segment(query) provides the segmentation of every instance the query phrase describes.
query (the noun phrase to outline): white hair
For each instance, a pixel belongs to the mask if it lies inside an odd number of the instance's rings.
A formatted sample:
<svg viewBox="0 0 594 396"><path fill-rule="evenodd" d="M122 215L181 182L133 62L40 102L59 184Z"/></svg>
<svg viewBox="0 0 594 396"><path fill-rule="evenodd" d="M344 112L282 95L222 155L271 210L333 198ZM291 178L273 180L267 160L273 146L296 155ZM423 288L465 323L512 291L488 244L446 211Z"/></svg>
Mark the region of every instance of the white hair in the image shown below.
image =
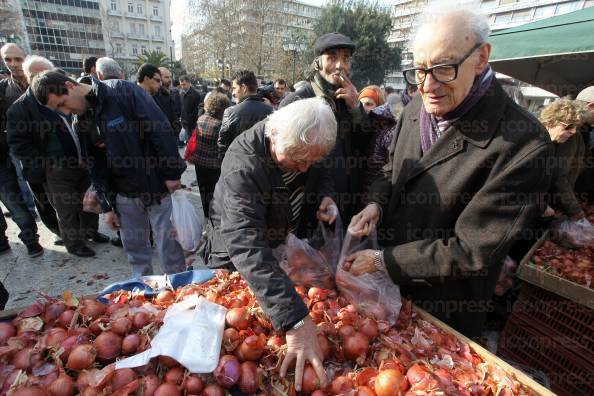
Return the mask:
<svg viewBox="0 0 594 396"><path fill-rule="evenodd" d="M23 72L28 80L31 81L34 76L35 76L32 71L32 65L41 65L45 68L42 70L49 70L55 68L54 64L46 58L38 55L28 55L22 65ZM40 72L38 70L36 74Z"/></svg>
<svg viewBox="0 0 594 396"><path fill-rule="evenodd" d="M107 57L102 57L96 60L96 68L97 74L101 73L103 80L112 79L120 79L121 77L122 70L118 62L111 58Z"/></svg>
<svg viewBox="0 0 594 396"><path fill-rule="evenodd" d="M322 152L329 153L335 145L337 132L337 123L333 111L324 99L316 97L296 101L276 111L268 117L265 133L268 138L274 136L276 146L280 153L293 154L296 159L303 159L311 147L319 148Z"/></svg>
<svg viewBox="0 0 594 396"><path fill-rule="evenodd" d="M412 36L413 38L410 48L414 48L420 33L447 19L455 18L457 23L463 25L459 27L472 34L475 42L480 43L486 42L491 32L487 16L480 9L480 2L473 0L460 0L456 1L434 0L429 2L424 11L418 15L414 24L416 27Z"/></svg>

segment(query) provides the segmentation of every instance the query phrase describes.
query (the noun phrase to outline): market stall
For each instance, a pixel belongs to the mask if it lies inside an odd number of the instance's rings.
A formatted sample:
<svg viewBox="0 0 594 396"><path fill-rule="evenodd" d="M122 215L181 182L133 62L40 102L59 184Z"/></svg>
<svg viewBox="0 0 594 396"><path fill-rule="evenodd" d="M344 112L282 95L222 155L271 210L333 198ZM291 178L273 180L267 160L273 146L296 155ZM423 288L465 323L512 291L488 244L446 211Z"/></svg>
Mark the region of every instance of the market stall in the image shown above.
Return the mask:
<svg viewBox="0 0 594 396"><path fill-rule="evenodd" d="M516 27L495 32L490 36L489 41L492 45L492 53L489 61L494 70L561 96L568 95L576 95L579 91L588 86L594 84L594 43L591 38L594 30L594 7L584 9L526 24Z"/></svg>

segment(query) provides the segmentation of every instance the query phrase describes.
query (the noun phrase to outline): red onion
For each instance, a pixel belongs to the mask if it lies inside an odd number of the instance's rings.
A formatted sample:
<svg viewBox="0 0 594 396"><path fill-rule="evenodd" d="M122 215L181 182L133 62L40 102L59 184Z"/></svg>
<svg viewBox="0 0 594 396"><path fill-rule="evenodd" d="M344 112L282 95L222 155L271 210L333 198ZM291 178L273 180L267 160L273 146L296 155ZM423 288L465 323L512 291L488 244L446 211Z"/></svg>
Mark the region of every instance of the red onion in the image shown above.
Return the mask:
<svg viewBox="0 0 594 396"><path fill-rule="evenodd" d="M315 371L311 365L307 364L304 367L302 382L302 392L306 394L310 394L316 390L320 388L320 382L318 377Z"/></svg>
<svg viewBox="0 0 594 396"><path fill-rule="evenodd" d="M95 340L93 344L97 353L97 357L101 360L106 362L110 362L114 360L121 353L122 339L121 337L114 333L109 331L105 331L98 336Z"/></svg>
<svg viewBox="0 0 594 396"><path fill-rule="evenodd" d="M377 323L374 319L370 318L365 318L362 322L359 327L359 331L362 333L371 341L376 337L377 337L379 333Z"/></svg>
<svg viewBox="0 0 594 396"><path fill-rule="evenodd" d="M57 321L60 326L65 328L69 328L75 313L74 310L66 310L60 314Z"/></svg>
<svg viewBox="0 0 594 396"><path fill-rule="evenodd" d="M171 368L179 365L179 363L174 359L168 356L162 355L161 354L158 358L160 362L166 366L166 367Z"/></svg>
<svg viewBox="0 0 594 396"><path fill-rule="evenodd" d="M66 363L71 352L74 347L78 345L89 344L90 340L89 336L85 335L72 335L64 340L61 345L63 352L60 356L61 360Z"/></svg>
<svg viewBox="0 0 594 396"><path fill-rule="evenodd" d="M125 354L132 354L136 352L140 344L140 337L137 333L133 333L128 335L123 339L122 344L122 353Z"/></svg>
<svg viewBox="0 0 594 396"><path fill-rule="evenodd" d="M186 378L186 379L184 383L184 389L187 395L200 395L202 392L204 388L204 384L201 378L191 375Z"/></svg>
<svg viewBox="0 0 594 396"><path fill-rule="evenodd" d="M53 325L60 316L66 309L66 305L62 302L52 302L54 303L49 303L45 305L45 307L42 319L46 325Z"/></svg>
<svg viewBox="0 0 594 396"><path fill-rule="evenodd" d="M202 396L225 396L225 392L223 388L219 385L217 384L208 384L204 389L202 393Z"/></svg>
<svg viewBox="0 0 594 396"><path fill-rule="evenodd" d="M142 378L143 386L143 396L153 396L158 387L160 386L162 382L156 374L150 374Z"/></svg>
<svg viewBox="0 0 594 396"><path fill-rule="evenodd" d="M405 392L408 387L407 380L399 370L391 369L381 370L378 374L375 380L374 389L377 396L391 396L399 394L401 392Z"/></svg>
<svg viewBox="0 0 594 396"><path fill-rule="evenodd" d="M375 391L371 388L367 386L361 386L357 388L357 394L356 392L355 396L376 396Z"/></svg>
<svg viewBox="0 0 594 396"><path fill-rule="evenodd" d="M117 390L127 385L136 379L137 377L136 373L132 369L128 368L124 368L122 369L118 369L114 371L111 381L112 390Z"/></svg>
<svg viewBox="0 0 594 396"><path fill-rule="evenodd" d="M111 317L114 313L123 308L127 306L126 305L122 303L113 303L109 304L106 310L106 315Z"/></svg>
<svg viewBox="0 0 594 396"><path fill-rule="evenodd" d="M351 335L355 332L355 329L350 325L342 325L338 330L338 335L343 339Z"/></svg>
<svg viewBox="0 0 594 396"><path fill-rule="evenodd" d="M344 376L337 376L332 382L330 386L330 392L335 395L342 395L351 393L354 388L354 384L348 377Z"/></svg>
<svg viewBox="0 0 594 396"><path fill-rule="evenodd" d="M251 394L256 392L259 388L260 384L260 380L258 371L258 367L255 362L249 361L241 363L240 368L239 387L242 393Z"/></svg>
<svg viewBox="0 0 594 396"><path fill-rule="evenodd" d="M109 323L109 318L105 316L103 316L94 320L89 327L90 331L96 336L101 334Z"/></svg>
<svg viewBox="0 0 594 396"><path fill-rule="evenodd" d="M217 367L213 373L216 379L217 383L226 388L231 388L239 380L240 372L240 365L238 360L235 356L231 355L223 355L220 359Z"/></svg>
<svg viewBox="0 0 594 396"><path fill-rule="evenodd" d="M184 368L180 366L176 366L176 367L171 368L165 373L164 378L164 382L171 383L178 385L181 385L182 382L184 377L185 372Z"/></svg>
<svg viewBox="0 0 594 396"><path fill-rule="evenodd" d="M227 327L231 327L237 330L245 330L249 328L252 323L252 319L249 308L242 307L244 308L233 308L227 311L225 318Z"/></svg>
<svg viewBox="0 0 594 396"><path fill-rule="evenodd" d="M13 394L12 392L12 396L47 396L47 394L43 389L43 388L36 386L27 386L29 387L24 387L17 389Z"/></svg>
<svg viewBox="0 0 594 396"><path fill-rule="evenodd" d="M66 364L66 368L72 369L78 371L86 369L90 367L94 364L96 357L96 351L92 344L82 344L74 347L70 353Z"/></svg>
<svg viewBox="0 0 594 396"><path fill-rule="evenodd" d="M231 327L227 328L224 331L222 344L226 352L230 352L234 351L241 342L239 334L237 330Z"/></svg>
<svg viewBox="0 0 594 396"><path fill-rule="evenodd" d="M111 331L118 335L123 336L127 334L130 330L132 326L132 323L130 319L126 317L121 317L112 322L111 329Z"/></svg>
<svg viewBox="0 0 594 396"><path fill-rule="evenodd" d="M53 328L49 330L45 333L45 342L48 347L59 347L68 337L66 330L62 328L58 327L57 328Z"/></svg>
<svg viewBox="0 0 594 396"><path fill-rule="evenodd" d="M154 394L154 396L181 396L181 392L178 386L174 384L170 383L162 383L156 390Z"/></svg>
<svg viewBox="0 0 594 396"><path fill-rule="evenodd" d="M256 336L255 334L250 336L246 337L239 347L235 350L236 355L240 361L244 361L248 360L252 361L256 361L260 359L264 351L264 348L266 344L266 337L263 335Z"/></svg>
<svg viewBox="0 0 594 396"><path fill-rule="evenodd" d="M4 322L0 322L0 345L4 345L7 341L10 338L16 335L16 327L10 323Z"/></svg>
<svg viewBox="0 0 594 396"><path fill-rule="evenodd" d="M96 319L105 314L107 307L106 305L101 303L94 299L85 299L82 303L81 314L86 317L90 317L92 320Z"/></svg>
<svg viewBox="0 0 594 396"><path fill-rule="evenodd" d="M139 330L146 326L150 321L150 315L146 312L140 311L142 312L137 312L133 317L132 321L133 327L134 329Z"/></svg>
<svg viewBox="0 0 594 396"><path fill-rule="evenodd" d="M40 352L36 352L31 348L25 348L15 353L11 363L18 369L25 370L29 370L37 364L43 360Z"/></svg>
<svg viewBox="0 0 594 396"><path fill-rule="evenodd" d="M174 302L175 300L175 293L170 290L164 290L160 292L159 292L156 298L155 299L155 303L161 305L170 304Z"/></svg>
<svg viewBox="0 0 594 396"><path fill-rule="evenodd" d="M64 373L61 373L58 378L51 383L48 388L48 392L50 396L73 396L76 392L76 386L74 381L71 377Z"/></svg>
<svg viewBox="0 0 594 396"><path fill-rule="evenodd" d="M366 336L359 332L355 332L343 339L344 354L347 359L354 360L362 356L364 357L369 347L369 342Z"/></svg>

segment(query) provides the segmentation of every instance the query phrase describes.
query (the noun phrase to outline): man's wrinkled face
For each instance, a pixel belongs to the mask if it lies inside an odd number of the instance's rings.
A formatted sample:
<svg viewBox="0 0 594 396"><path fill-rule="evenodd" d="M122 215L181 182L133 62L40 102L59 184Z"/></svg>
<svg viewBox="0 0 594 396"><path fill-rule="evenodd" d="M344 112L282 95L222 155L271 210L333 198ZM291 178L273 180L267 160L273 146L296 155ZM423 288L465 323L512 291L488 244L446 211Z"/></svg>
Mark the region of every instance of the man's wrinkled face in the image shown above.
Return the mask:
<svg viewBox="0 0 594 396"><path fill-rule="evenodd" d="M315 146L311 146L304 152L297 152L291 151L281 152L275 144L275 137L271 136L271 150L273 153L273 158L279 167L284 171L306 173L311 166L323 160L328 154L328 152L323 150L319 147Z"/></svg>
<svg viewBox="0 0 594 396"><path fill-rule="evenodd" d="M159 73L155 73L152 77L153 78L145 77L144 80L144 84L149 94L154 95L158 92L161 86L161 76Z"/></svg>
<svg viewBox="0 0 594 396"><path fill-rule="evenodd" d="M22 65L25 59L25 55L23 51L19 47L15 46L11 46L2 51L1 56L8 69L14 77L23 77L24 75Z"/></svg>
<svg viewBox="0 0 594 396"><path fill-rule="evenodd" d="M189 88L190 90L190 85L189 81L181 80L179 85L182 90L187 91Z"/></svg>
<svg viewBox="0 0 594 396"><path fill-rule="evenodd" d="M351 68L352 55L350 50L345 48L335 49L329 50L320 56L318 65L320 74L326 81L335 86L342 86L342 80L341 76L348 76Z"/></svg>
<svg viewBox="0 0 594 396"><path fill-rule="evenodd" d="M160 70L161 76L161 82L164 87L168 88L171 86L172 82L172 77L171 72L170 72L166 69L162 69Z"/></svg>
<svg viewBox="0 0 594 396"><path fill-rule="evenodd" d="M49 109L61 112L67 115L73 114L80 115L87 111L88 103L85 98L86 94L81 84L75 85L69 82L65 82L68 89L68 94L64 95L48 94L48 102L46 105Z"/></svg>
<svg viewBox="0 0 594 396"><path fill-rule="evenodd" d="M446 83L438 82L431 73L427 73L424 82L418 85L418 89L422 97L423 103L427 112L436 116L441 116L455 109L466 98L473 84L475 77L482 72L488 60L490 45L484 44L473 52L464 62L459 65L456 79ZM473 35L453 23L449 24L444 21L422 30L416 42L413 50L414 58L414 67L428 68L437 65L458 63L477 43Z"/></svg>
<svg viewBox="0 0 594 396"><path fill-rule="evenodd" d="M286 91L286 84L279 84L277 81L274 86L275 93L277 97L282 98L284 95Z"/></svg>

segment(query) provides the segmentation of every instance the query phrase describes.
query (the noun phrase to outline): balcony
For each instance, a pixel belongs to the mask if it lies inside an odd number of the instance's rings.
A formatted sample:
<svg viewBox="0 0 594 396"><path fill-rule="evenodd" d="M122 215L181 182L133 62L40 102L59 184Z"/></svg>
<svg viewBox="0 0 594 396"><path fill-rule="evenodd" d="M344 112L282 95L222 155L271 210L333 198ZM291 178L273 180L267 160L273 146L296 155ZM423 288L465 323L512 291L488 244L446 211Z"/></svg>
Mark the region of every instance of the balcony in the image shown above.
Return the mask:
<svg viewBox="0 0 594 396"><path fill-rule="evenodd" d="M108 10L108 15L115 16L121 16L124 14L121 11L117 10L110 10L112 9Z"/></svg>
<svg viewBox="0 0 594 396"><path fill-rule="evenodd" d="M164 19L160 16L157 16L151 15L150 20L151 18L151 22L152 21L162 22L163 20Z"/></svg>
<svg viewBox="0 0 594 396"><path fill-rule="evenodd" d="M112 31L111 30L110 34L112 38L124 38L125 36L122 32Z"/></svg>
<svg viewBox="0 0 594 396"><path fill-rule="evenodd" d="M150 39L151 38L147 35L138 33L127 33L126 36L129 39L140 40L144 40L149 41Z"/></svg>
<svg viewBox="0 0 594 396"><path fill-rule="evenodd" d="M146 20L147 20L147 16L144 14L140 14L127 12L125 15L126 17L131 18Z"/></svg>
<svg viewBox="0 0 594 396"><path fill-rule="evenodd" d="M152 38L153 41L157 41L164 42L164 37L159 35L160 36L153 35Z"/></svg>

